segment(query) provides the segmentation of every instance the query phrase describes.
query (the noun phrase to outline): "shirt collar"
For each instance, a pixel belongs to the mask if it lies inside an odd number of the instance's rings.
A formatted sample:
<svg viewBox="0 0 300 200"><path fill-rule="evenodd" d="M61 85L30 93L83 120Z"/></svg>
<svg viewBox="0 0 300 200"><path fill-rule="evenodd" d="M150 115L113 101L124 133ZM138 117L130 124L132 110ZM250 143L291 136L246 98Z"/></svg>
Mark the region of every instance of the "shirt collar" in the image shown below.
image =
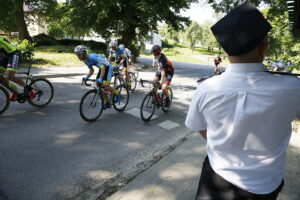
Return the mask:
<svg viewBox="0 0 300 200"><path fill-rule="evenodd" d="M226 68L226 73L227 71L230 72L261 72L266 71L266 67L261 63L231 63L227 69Z"/></svg>

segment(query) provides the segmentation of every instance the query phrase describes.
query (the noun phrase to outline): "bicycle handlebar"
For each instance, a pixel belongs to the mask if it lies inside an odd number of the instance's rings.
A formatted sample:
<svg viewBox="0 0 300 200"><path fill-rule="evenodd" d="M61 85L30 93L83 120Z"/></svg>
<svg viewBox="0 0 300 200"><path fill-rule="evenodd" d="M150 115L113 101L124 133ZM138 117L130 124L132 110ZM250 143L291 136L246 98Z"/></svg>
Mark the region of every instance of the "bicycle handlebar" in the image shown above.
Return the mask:
<svg viewBox="0 0 300 200"><path fill-rule="evenodd" d="M145 87L143 83L146 82L144 83L149 83L153 85L154 87L158 87L160 83L159 82L144 80L140 79L140 85L141 83L142 87Z"/></svg>
<svg viewBox="0 0 300 200"><path fill-rule="evenodd" d="M88 81L93 82L97 82L97 80L95 79L86 79L88 80L83 81L85 80L82 80L82 85L83 83L87 86L91 86L92 85L87 83Z"/></svg>

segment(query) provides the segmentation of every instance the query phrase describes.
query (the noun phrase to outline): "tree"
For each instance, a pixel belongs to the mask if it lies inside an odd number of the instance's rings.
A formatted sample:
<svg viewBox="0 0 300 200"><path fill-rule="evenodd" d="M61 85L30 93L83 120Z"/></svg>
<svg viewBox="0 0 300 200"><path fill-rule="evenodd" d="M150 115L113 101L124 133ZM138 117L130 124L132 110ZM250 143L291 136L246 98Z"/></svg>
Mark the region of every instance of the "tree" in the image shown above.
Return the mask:
<svg viewBox="0 0 300 200"><path fill-rule="evenodd" d="M55 7L57 3L56 0L9 0L5 1L1 1L0 4L1 9L0 12L0 16L7 16L6 21L3 23L7 23L16 24L20 39L27 39L31 41L31 38L27 29L27 26L26 21L29 22L30 20L30 16L44 16L49 15L49 11L50 13ZM6 31L11 32L9 31L14 31L14 26L9 27L7 26L1 26L0 29L4 29ZM24 4L28 5L29 9L27 12L24 12Z"/></svg>
<svg viewBox="0 0 300 200"><path fill-rule="evenodd" d="M72 8L72 23L77 27L91 28L96 32L106 38L113 36L120 38L125 45L130 47L136 38L148 34L149 31L157 31L157 22L164 22L170 25L175 30L179 30L183 28L185 23L186 24L190 22L189 18L180 16L180 9L188 9L191 3L198 0L129 0L112 0L108 1L98 0L70 0L68 4L66 4Z"/></svg>
<svg viewBox="0 0 300 200"><path fill-rule="evenodd" d="M218 13L220 12L227 13L232 9L236 7L243 2L245 1L243 0L221 0L223 1L215 0L201 0L199 1L205 2L211 5L216 12ZM270 11L271 13L276 12L281 12L285 11L287 7L286 0L250 0L250 2L251 2L257 6L261 5L265 5L270 7L271 8Z"/></svg>
<svg viewBox="0 0 300 200"><path fill-rule="evenodd" d="M187 26L186 33L186 40L188 41L190 48L194 51L195 46L198 42L203 41L203 30L201 26L196 22L192 22L192 23L188 28Z"/></svg>

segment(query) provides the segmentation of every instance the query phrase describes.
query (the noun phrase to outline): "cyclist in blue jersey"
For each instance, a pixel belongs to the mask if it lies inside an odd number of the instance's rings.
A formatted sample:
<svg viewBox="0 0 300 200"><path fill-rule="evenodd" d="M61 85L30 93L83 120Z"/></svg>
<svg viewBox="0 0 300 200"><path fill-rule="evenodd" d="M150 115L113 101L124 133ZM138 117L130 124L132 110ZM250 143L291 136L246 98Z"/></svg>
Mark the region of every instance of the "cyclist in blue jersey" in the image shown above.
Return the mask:
<svg viewBox="0 0 300 200"><path fill-rule="evenodd" d="M97 75L97 81L98 83L103 85L104 89L104 90L109 91L113 94L115 94L114 102L120 102L121 98L120 94L119 96L119 91L111 87L110 86L110 82L113 70L113 67L109 62L106 57L92 53L87 53L88 48L83 45L79 45L75 47L74 51L78 58L86 64L89 69L89 70L88 74L84 77L83 76L83 81L87 81L89 77L93 75L94 71L93 66L98 67L99 71ZM104 109L106 108L105 106Z"/></svg>
<svg viewBox="0 0 300 200"><path fill-rule="evenodd" d="M123 71L122 71L125 76L126 81L129 87L130 85L131 87L130 77L127 66L128 66L128 56L127 58L126 53L123 47L118 47L118 45L116 41L111 41L109 44L109 48L110 48L108 60L111 62L112 60L113 55L115 55L115 62L121 66L122 64L123 66Z"/></svg>
<svg viewBox="0 0 300 200"><path fill-rule="evenodd" d="M132 50L128 50L130 49L126 48L124 44L120 44L119 47L123 48L125 51L125 53L128 59L128 66L132 66L133 59L133 55L131 51Z"/></svg>

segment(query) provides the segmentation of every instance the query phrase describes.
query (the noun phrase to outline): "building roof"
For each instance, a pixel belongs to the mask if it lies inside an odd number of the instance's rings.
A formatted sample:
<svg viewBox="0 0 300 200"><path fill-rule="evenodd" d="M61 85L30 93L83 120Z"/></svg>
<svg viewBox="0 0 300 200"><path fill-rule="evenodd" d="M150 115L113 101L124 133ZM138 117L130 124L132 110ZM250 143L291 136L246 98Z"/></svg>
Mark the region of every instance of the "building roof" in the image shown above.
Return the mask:
<svg viewBox="0 0 300 200"><path fill-rule="evenodd" d="M300 13L299 15L300 9L300 0L287 0L288 11L289 21L289 26L292 33L293 37L298 38L300 38Z"/></svg>

